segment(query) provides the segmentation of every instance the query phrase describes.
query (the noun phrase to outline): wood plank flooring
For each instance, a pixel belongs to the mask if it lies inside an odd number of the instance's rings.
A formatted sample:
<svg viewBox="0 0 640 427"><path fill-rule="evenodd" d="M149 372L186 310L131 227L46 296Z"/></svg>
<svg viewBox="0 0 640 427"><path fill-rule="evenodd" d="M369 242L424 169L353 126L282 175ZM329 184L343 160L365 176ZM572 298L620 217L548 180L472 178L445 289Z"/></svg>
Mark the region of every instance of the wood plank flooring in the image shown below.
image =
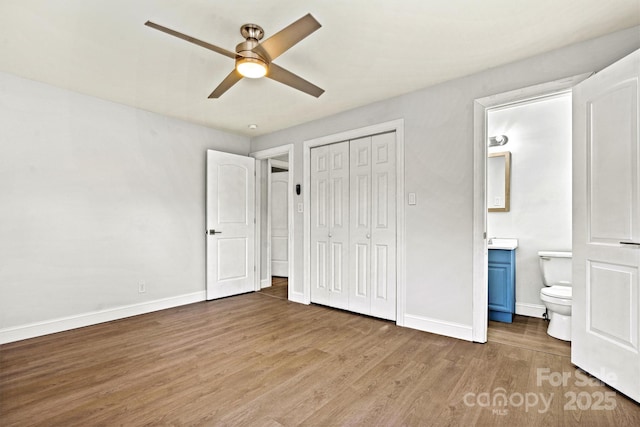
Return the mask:
<svg viewBox="0 0 640 427"><path fill-rule="evenodd" d="M260 293L281 299L288 299L288 279L285 277L278 277L274 276L272 279L272 285L273 286L261 289Z"/></svg>
<svg viewBox="0 0 640 427"><path fill-rule="evenodd" d="M575 425L610 426L640 426L640 405L604 385L578 385L575 368L566 356L498 343L477 344L399 327L393 323L315 305L305 306L259 292L171 309L0 346L0 426L114 426L118 425L325 426L439 426L506 425L556 426ZM564 386L540 378L539 369L571 375ZM603 393L611 393L613 403L604 408L593 406ZM582 393L582 408L589 398L589 407L581 410L570 397ZM506 406L500 405L500 395L506 396Z"/></svg>
<svg viewBox="0 0 640 427"><path fill-rule="evenodd" d="M515 315L512 324L489 321L488 334L488 341L549 353L567 357L570 357L571 351L570 343L552 337L547 334L548 322L543 319L525 316Z"/></svg>

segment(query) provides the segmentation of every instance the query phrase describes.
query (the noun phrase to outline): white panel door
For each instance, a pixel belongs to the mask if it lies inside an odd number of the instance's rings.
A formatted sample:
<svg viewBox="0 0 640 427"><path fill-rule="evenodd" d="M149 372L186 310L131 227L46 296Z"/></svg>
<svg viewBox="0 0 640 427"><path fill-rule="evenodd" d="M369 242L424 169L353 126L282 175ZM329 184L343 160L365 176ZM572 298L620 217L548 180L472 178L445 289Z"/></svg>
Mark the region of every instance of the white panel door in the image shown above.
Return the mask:
<svg viewBox="0 0 640 427"><path fill-rule="evenodd" d="M328 305L330 297L329 275L329 202L330 198L329 191L330 182L329 167L329 146L322 146L311 150L311 187L310 191L311 201L311 240L310 244L311 248L311 283L310 296L311 302Z"/></svg>
<svg viewBox="0 0 640 427"><path fill-rule="evenodd" d="M392 320L396 320L396 161L395 132L372 136L371 144L372 168L371 175L372 187L371 226L371 315Z"/></svg>
<svg viewBox="0 0 640 427"><path fill-rule="evenodd" d="M288 176L289 172L276 172L271 174L271 184L270 205L271 213L270 217L271 221L271 273L273 276L288 277Z"/></svg>
<svg viewBox="0 0 640 427"><path fill-rule="evenodd" d="M207 288L207 300L253 291L254 287L255 195L254 158L207 150L207 208L206 212L207 234Z"/></svg>
<svg viewBox="0 0 640 427"><path fill-rule="evenodd" d="M574 185L573 190L573 255L572 362L576 365L637 401L640 401L640 296L639 281L640 259L640 169L639 106L640 52L637 51L576 86L573 91L573 160Z"/></svg>
<svg viewBox="0 0 640 427"><path fill-rule="evenodd" d="M396 247L395 198L395 133L388 133L350 141L350 276L349 310L392 320L396 320Z"/></svg>
<svg viewBox="0 0 640 427"><path fill-rule="evenodd" d="M350 286L349 299L349 310L365 314L371 314L371 180L371 136L350 141L350 237L351 259L349 266L349 282Z"/></svg>
<svg viewBox="0 0 640 427"><path fill-rule="evenodd" d="M331 306L344 309L348 308L348 292L349 288L348 277L349 253L349 149L348 142L333 144L329 146L330 188L329 219L329 254L330 264L329 275L331 296L330 301Z"/></svg>
<svg viewBox="0 0 640 427"><path fill-rule="evenodd" d="M348 262L349 226L348 222L349 208L349 150L348 141L315 148L311 152L311 301L343 309L348 307Z"/></svg>

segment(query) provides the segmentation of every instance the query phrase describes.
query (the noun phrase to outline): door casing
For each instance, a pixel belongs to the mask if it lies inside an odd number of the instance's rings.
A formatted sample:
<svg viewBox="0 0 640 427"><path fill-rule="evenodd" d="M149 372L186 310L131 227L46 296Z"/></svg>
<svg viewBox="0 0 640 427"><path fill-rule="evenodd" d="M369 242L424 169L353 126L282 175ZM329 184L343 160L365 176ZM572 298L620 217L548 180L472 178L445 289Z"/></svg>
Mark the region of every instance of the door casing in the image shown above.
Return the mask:
<svg viewBox="0 0 640 427"><path fill-rule="evenodd" d="M522 102L548 96L552 94L570 90L575 85L592 75L594 73L586 73L575 76L511 91L477 99L474 102L474 167L473 174L474 178L473 223L473 267L472 290L473 294L472 307L472 341L482 343L487 342L488 308L488 267L487 226L486 179L487 155L487 144L488 136L487 132L488 110L501 106Z"/></svg>
<svg viewBox="0 0 640 427"><path fill-rule="evenodd" d="M295 287L294 230L294 190L295 186L294 181L294 144L286 144L274 148L253 152L248 155L256 159L256 189L260 189L261 179L261 170L262 166L260 160L265 160L280 156L284 154L288 155L289 175L288 189L289 193L287 210L288 212L288 256L289 260L288 271L288 299L296 302L296 298L292 298L292 293ZM255 291L261 290L261 272L259 267L262 254L261 253L260 229L261 223L261 204L266 201L261 200L260 191L256 191L256 240L255 248L257 272L255 280Z"/></svg>
<svg viewBox="0 0 640 427"><path fill-rule="evenodd" d="M311 160L311 148L343 141L356 139L385 132L396 132L396 236L397 276L396 325L405 326L405 308L406 290L405 273L406 269L405 246L405 220L404 211L405 207L404 184L404 119L399 119L370 126L354 129L304 141L303 146L303 172L304 228L304 272L303 293L296 292L291 300L310 305L311 279L311 252L310 248L311 236L311 218L310 214L311 202L309 190L311 186L311 176L310 172Z"/></svg>

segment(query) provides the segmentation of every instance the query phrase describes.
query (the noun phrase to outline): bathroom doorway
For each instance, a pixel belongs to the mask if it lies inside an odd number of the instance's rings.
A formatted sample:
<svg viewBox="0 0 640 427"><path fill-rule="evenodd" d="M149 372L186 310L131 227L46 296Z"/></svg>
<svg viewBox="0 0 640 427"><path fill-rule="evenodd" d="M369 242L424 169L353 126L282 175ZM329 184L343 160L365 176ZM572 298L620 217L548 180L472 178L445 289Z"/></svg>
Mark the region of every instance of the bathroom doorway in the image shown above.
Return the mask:
<svg viewBox="0 0 640 427"><path fill-rule="evenodd" d="M488 204L486 199L487 187L488 142L491 136L487 127L489 111L503 109L546 98L553 98L563 93L569 93L574 86L589 77L590 73L580 75L482 98L474 100L474 208L473 227L474 231L473 270L474 281L473 288L473 326L472 335L474 342L487 342L488 308L488 249L487 244L488 238L493 236L487 235L488 213ZM539 248L533 250L534 258L529 260L529 272L533 261L537 284L536 288L516 294L517 314L536 319L545 311L538 308L542 306L541 300L528 301L521 298L527 292L535 296L542 285L537 268L537 252ZM523 192L517 193L515 188L512 197L519 197L526 209L533 209L534 198ZM510 217L512 223L525 223L527 219L526 215L516 214L517 210L512 210L502 214ZM517 282L523 281L523 272L516 270ZM529 176L534 177L541 175L538 170L529 171ZM512 168L512 174L521 174L523 168L518 169ZM572 126L570 114L566 121L568 126ZM545 155L549 155L548 151L540 150ZM527 272L526 265L520 269ZM505 150L509 148L508 144L502 147ZM530 312L538 310L538 314Z"/></svg>
<svg viewBox="0 0 640 427"><path fill-rule="evenodd" d="M538 250L571 251L572 189L571 90L558 92L497 106L487 109L487 207L487 237L516 239L518 243L515 253L515 310L513 323L488 322L488 340L520 346L535 345L539 348L569 356L570 348L568 344L546 335L546 321L542 319L546 310L539 296L542 283L539 267ZM507 174L499 168L505 166L493 160L509 156Z"/></svg>

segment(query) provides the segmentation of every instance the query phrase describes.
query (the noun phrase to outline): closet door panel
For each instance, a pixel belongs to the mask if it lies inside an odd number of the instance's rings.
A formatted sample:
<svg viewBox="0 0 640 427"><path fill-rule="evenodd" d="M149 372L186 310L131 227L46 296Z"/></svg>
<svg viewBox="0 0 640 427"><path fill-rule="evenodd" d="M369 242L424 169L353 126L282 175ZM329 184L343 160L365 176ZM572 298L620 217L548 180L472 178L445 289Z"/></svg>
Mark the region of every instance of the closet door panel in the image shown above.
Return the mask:
<svg viewBox="0 0 640 427"><path fill-rule="evenodd" d="M350 246L353 256L349 268L349 273L351 288L349 294L349 310L365 314L370 314L371 306L371 242L370 238L371 230L371 136L350 141L350 186L351 190L350 205Z"/></svg>
<svg viewBox="0 0 640 427"><path fill-rule="evenodd" d="M395 190L396 186L395 132L372 136L371 141L372 164L371 171L372 180L371 235L372 256L371 263L371 315L378 317L395 320L396 316L396 198Z"/></svg>
<svg viewBox="0 0 640 427"><path fill-rule="evenodd" d="M329 145L329 175L330 179L329 216L330 261L329 273L330 295L329 302L331 306L344 309L348 308L348 296L349 236L349 142L345 142Z"/></svg>
<svg viewBox="0 0 640 427"><path fill-rule="evenodd" d="M396 320L396 184L395 133L388 133L315 148L311 149L311 220L312 226L311 259L312 284L311 301L378 317Z"/></svg>
<svg viewBox="0 0 640 427"><path fill-rule="evenodd" d="M330 155L328 145L311 149L311 278L311 301L322 304L329 304L330 295L329 262L329 246L330 188L330 178L329 167Z"/></svg>

